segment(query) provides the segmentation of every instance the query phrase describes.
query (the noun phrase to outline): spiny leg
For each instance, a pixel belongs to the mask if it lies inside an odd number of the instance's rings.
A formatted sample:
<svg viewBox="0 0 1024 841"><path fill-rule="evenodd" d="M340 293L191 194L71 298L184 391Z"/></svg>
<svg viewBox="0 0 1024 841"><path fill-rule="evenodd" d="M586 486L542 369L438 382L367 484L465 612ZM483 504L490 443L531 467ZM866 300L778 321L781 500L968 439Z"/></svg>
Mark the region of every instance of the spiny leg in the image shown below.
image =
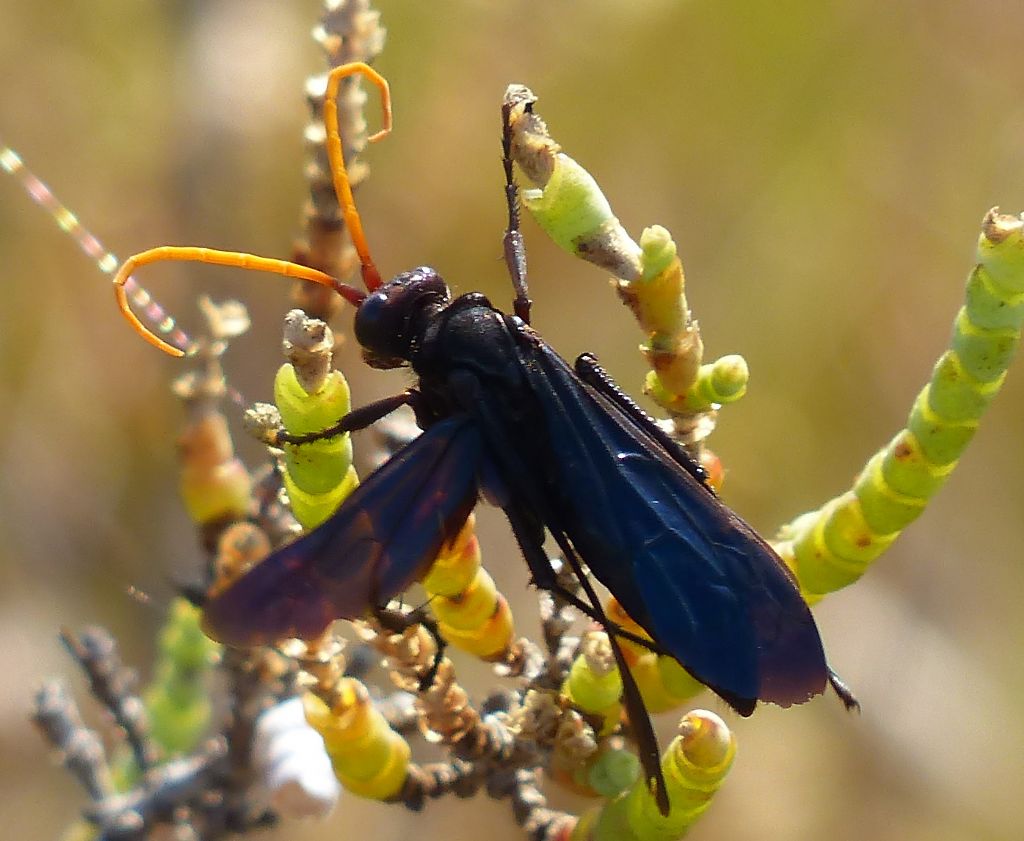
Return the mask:
<svg viewBox="0 0 1024 841"><path fill-rule="evenodd" d="M420 692L425 692L433 685L445 653L447 642L441 634L437 622L427 611L425 606L418 607L406 612L388 607L375 606L371 612L383 629L391 633L400 634L414 625L421 625L433 639L435 644L435 652L430 666L420 678L418 688Z"/></svg>
<svg viewBox="0 0 1024 841"><path fill-rule="evenodd" d="M597 358L591 353L582 353L575 361L574 370L581 379L609 400L667 450L669 455L714 495L714 491L708 483L708 474L704 467L662 429L654 418L649 415L627 394L623 391L598 362Z"/></svg>
<svg viewBox="0 0 1024 841"><path fill-rule="evenodd" d="M669 801L661 766L657 738L638 687L616 639L617 625L608 619L576 553L563 535L553 533L566 561L573 570L591 605L571 596L570 602L583 605L583 612L598 621L606 631L622 681L624 703L632 726L645 779L655 781L654 797L662 816L669 813ZM537 532L538 525L514 504L504 508L524 556L536 582L550 582L555 574Z"/></svg>
<svg viewBox="0 0 1024 841"><path fill-rule="evenodd" d="M364 429L401 407L407 405L415 405L420 393L410 388L404 392L367 404L351 411L330 427L315 432L300 434L292 434L282 430L277 431L273 439L273 445L286 444L299 445L329 438L345 433Z"/></svg>
<svg viewBox="0 0 1024 841"><path fill-rule="evenodd" d="M507 101L502 105L502 144L503 156L502 161L505 177L505 195L508 212L508 223L503 240L504 259L514 288L515 296L513 304L514 313L527 324L530 324L530 312L532 304L528 293L525 244L520 229L520 210L518 188L514 180L513 163L511 155L512 137L511 114L514 103Z"/></svg>
<svg viewBox="0 0 1024 841"><path fill-rule="evenodd" d="M666 785L662 771L657 739L650 717L635 679L626 661L614 631L617 626L607 618L592 584L582 567L582 563L565 536L553 531L553 536L561 549L566 562L570 564L590 602L598 621L605 628L622 681L624 701L637 744L639 756L647 783L654 779L654 797L661 815L668 816L670 805Z"/></svg>

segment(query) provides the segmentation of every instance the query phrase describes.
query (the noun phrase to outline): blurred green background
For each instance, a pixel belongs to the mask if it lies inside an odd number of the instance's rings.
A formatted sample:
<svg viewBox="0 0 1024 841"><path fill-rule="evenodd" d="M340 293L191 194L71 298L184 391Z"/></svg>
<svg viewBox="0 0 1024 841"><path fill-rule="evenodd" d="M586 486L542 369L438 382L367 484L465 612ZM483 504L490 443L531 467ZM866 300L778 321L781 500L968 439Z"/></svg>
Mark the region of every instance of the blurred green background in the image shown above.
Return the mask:
<svg viewBox="0 0 1024 841"><path fill-rule="evenodd" d="M730 470L725 499L765 532L844 489L865 458L895 432L946 340L986 209L1024 210L1024 5L1000 0L779 2L380 0L388 43L378 65L394 86L396 132L368 156L374 172L358 198L376 259L385 274L430 262L459 290L481 289L504 306L511 296L500 258L503 211L498 141L500 95L512 80L533 86L555 137L597 177L629 230L660 222L677 237L709 356L742 352L753 370L749 396L723 414L713 444ZM828 598L817 610L832 663L861 696L863 716L846 716L833 696L789 712L770 707L735 725L740 745L737 766L694 838L746 839L1019 839L1024 821L1024 725L1018 711L1024 685L1022 536L1024 376L1014 371L958 471L927 512L858 585ZM32 693L44 677L61 673L82 684L55 639L58 626L102 622L121 637L128 661L147 664L162 605L200 554L177 497L174 440L181 414L167 387L182 367L143 344L121 323L105 280L12 181L0 180L0 250L6 299L0 309L0 462L0 809L8 838L53 838L75 814L83 798L25 723ZM320 12L316 0L212 0L185 2L0 0L0 134L119 256L159 244L188 243L287 256L305 189L302 177L303 79L322 65L308 32ZM591 349L627 388L637 393L642 372L636 329L598 271L561 253L526 221L536 326L567 357ZM196 267L172 267L147 273L145 281L186 325L200 326L193 303L198 292L240 297L251 307L255 326L226 359L231 380L249 399L268 399L288 289L275 279ZM483 798L431 804L422 817L348 797L326 825L285 825L272 838L520 839L507 808ZM530 633L535 603L503 521L493 510L482 518L485 558ZM350 345L342 359L358 404L398 389L403 377L364 371ZM129 585L151 593L150 607L128 597ZM667 739L675 716L658 722ZM582 805L556 793L555 805Z"/></svg>

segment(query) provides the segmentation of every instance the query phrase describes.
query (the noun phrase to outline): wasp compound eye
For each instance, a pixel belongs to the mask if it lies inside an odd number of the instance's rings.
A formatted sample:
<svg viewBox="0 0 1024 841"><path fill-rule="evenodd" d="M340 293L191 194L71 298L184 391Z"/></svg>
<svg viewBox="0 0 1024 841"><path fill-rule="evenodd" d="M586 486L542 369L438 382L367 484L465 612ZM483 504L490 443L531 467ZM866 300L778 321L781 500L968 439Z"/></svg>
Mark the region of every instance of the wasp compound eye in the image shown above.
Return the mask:
<svg viewBox="0 0 1024 841"><path fill-rule="evenodd" d="M446 284L437 272L428 267L421 267L411 271L400 274L368 296L357 312L354 324L355 335L361 346L374 357L408 360L411 349L429 315L436 312L450 302L451 294Z"/></svg>

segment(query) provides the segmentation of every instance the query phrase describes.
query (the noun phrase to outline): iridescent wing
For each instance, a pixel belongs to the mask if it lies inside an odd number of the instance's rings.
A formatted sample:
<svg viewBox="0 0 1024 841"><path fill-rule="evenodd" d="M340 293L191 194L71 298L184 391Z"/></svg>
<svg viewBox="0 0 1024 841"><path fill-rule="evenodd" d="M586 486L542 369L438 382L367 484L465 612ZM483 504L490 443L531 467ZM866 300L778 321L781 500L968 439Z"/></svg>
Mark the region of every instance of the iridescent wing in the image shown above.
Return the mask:
<svg viewBox="0 0 1024 841"><path fill-rule="evenodd" d="M456 536L476 503L481 455L480 433L474 421L466 416L455 416L434 425L369 476L322 525L269 555L235 582L210 597L204 606L203 625L209 636L229 645L246 646L274 643L289 637L315 639L335 618L359 618L373 607L384 604L423 575L445 542Z"/></svg>

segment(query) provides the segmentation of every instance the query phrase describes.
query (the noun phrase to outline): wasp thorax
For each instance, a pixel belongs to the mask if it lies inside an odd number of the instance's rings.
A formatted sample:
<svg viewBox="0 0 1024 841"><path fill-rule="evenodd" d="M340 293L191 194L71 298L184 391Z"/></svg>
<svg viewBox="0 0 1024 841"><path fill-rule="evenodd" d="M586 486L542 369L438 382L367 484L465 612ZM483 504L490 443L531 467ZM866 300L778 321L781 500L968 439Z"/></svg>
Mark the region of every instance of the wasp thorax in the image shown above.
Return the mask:
<svg viewBox="0 0 1024 841"><path fill-rule="evenodd" d="M403 361L408 361L413 344L421 332L424 320L451 302L451 294L446 284L437 272L428 267L420 267L409 272L401 273L369 295L360 306L355 316L354 329L357 340L377 367L395 367Z"/></svg>

